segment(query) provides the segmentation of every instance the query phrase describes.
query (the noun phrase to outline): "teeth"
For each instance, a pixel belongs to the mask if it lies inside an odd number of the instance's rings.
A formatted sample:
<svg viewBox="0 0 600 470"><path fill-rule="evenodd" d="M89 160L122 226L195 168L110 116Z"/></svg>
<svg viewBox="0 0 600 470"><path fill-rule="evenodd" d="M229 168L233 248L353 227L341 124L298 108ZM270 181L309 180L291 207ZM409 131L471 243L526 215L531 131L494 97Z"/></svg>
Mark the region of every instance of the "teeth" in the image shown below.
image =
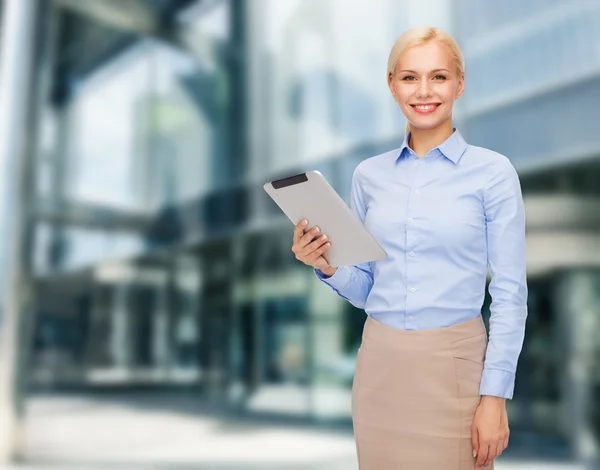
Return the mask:
<svg viewBox="0 0 600 470"><path fill-rule="evenodd" d="M424 106L418 105L414 107L418 108L420 110L430 110L436 107L436 105L430 105Z"/></svg>

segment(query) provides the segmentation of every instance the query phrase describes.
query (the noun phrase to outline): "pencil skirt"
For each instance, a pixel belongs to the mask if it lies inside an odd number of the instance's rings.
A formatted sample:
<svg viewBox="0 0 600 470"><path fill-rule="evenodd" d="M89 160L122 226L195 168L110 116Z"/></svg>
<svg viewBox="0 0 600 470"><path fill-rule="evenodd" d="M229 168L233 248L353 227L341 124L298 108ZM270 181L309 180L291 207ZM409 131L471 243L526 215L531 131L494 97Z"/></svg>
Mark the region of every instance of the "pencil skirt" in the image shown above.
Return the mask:
<svg viewBox="0 0 600 470"><path fill-rule="evenodd" d="M352 388L352 417L359 470L470 470L476 468L471 441L471 426L480 398L479 391L488 340L485 324L480 314L473 319L446 327L422 330L405 330L393 328L367 316L358 353ZM492 461L484 470L494 470Z"/></svg>

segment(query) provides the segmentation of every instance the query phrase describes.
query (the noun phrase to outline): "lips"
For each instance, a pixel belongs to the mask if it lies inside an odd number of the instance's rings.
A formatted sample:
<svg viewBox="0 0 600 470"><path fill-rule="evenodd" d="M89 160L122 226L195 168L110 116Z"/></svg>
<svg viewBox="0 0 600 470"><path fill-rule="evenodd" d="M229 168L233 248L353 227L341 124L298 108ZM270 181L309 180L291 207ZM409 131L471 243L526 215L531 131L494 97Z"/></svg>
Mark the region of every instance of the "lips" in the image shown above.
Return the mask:
<svg viewBox="0 0 600 470"><path fill-rule="evenodd" d="M418 104L411 104L410 106L414 108L416 112L420 113L421 114L427 114L432 112L436 110L441 104L442 103L422 103Z"/></svg>

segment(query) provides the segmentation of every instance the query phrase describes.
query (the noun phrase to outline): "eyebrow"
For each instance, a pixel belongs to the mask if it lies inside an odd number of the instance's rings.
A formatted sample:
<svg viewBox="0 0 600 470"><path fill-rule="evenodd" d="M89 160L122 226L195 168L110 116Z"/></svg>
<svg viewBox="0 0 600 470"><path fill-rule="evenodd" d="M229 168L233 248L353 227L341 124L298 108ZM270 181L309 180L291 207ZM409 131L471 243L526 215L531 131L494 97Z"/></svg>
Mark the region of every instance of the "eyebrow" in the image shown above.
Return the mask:
<svg viewBox="0 0 600 470"><path fill-rule="evenodd" d="M445 71L449 73L449 70L445 69L435 69L430 72L430 73L434 73L440 71ZM412 70L402 70L399 72L408 72L417 74L417 72Z"/></svg>

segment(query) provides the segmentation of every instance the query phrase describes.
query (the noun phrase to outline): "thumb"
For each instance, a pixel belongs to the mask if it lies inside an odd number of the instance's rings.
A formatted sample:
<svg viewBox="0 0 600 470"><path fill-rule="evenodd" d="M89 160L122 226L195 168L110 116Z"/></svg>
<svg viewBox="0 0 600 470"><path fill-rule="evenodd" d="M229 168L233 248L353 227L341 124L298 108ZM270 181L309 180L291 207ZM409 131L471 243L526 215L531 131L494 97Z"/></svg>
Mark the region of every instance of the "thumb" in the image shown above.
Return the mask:
<svg viewBox="0 0 600 470"><path fill-rule="evenodd" d="M478 436L478 432L477 428L473 426L471 429L471 442L473 450L473 458L474 456L475 458L478 453L479 447Z"/></svg>

